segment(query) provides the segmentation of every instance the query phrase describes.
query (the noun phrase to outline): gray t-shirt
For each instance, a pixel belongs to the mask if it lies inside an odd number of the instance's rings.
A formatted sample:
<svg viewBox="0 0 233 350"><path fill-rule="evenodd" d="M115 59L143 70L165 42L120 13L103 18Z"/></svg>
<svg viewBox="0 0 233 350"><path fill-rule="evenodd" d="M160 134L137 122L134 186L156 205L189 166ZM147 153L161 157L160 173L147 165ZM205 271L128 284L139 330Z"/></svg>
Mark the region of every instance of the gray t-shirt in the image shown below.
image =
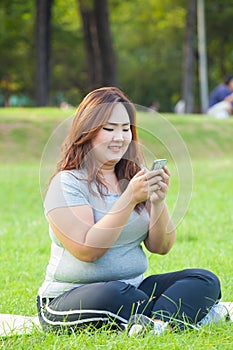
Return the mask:
<svg viewBox="0 0 233 350"><path fill-rule="evenodd" d="M136 211L132 212L128 221L122 230L120 236L105 254L94 262L85 262L78 259L68 252L55 235L49 226L49 231L52 242L51 247L51 256L47 267L45 280L39 290L39 295L43 297L55 297L67 290L79 285L103 281L120 280L138 286L143 279L143 274L146 270L148 265L147 258L142 249L141 243L146 238L149 227L149 215L145 208L139 215ZM93 211L95 223L103 217L111 208L120 195L108 193L103 197L100 196L95 185L92 187L96 194L95 195L90 192L86 179L86 175L84 171L71 170L58 173L52 180L48 189L44 203L45 209L45 214L56 208L89 205Z"/></svg>

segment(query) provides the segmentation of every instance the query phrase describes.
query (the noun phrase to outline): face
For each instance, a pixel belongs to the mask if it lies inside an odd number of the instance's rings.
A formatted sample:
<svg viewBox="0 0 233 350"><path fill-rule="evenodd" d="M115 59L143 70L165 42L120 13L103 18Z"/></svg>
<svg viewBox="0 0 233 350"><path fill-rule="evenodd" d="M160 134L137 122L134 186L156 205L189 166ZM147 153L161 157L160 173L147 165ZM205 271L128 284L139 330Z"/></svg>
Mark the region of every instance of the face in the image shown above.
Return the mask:
<svg viewBox="0 0 233 350"><path fill-rule="evenodd" d="M107 122L98 133L96 137L92 141L93 150L95 158L101 166L114 166L123 156L127 150L130 143L132 139L132 135L130 127L130 120L127 111L122 103L118 103L113 109L112 114Z"/></svg>

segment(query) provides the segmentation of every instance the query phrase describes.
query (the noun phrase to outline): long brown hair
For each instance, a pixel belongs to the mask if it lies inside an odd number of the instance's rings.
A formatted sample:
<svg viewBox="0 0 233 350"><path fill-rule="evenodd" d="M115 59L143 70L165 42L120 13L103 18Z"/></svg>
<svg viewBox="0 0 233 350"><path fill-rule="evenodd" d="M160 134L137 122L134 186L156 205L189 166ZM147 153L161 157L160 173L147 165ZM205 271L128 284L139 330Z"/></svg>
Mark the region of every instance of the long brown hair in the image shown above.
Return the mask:
<svg viewBox="0 0 233 350"><path fill-rule="evenodd" d="M130 127L132 135L132 140L124 156L115 166L115 173L121 187L121 191L124 191L132 177L141 169L142 161L142 155L138 143L138 138L136 126L136 111L132 102L125 96L121 90L115 87L102 87L91 92L85 97L77 109L72 124L71 128L62 145L62 151L61 158L57 165L57 173L63 170L80 169L85 167L87 174L87 180L89 188L91 189L91 183L95 182L101 195L103 195L101 189L103 185L101 174L96 169L96 163L91 151L92 147L91 140L97 135L99 131L107 122L111 114L114 107L117 103L122 103L128 112L130 123Z"/></svg>

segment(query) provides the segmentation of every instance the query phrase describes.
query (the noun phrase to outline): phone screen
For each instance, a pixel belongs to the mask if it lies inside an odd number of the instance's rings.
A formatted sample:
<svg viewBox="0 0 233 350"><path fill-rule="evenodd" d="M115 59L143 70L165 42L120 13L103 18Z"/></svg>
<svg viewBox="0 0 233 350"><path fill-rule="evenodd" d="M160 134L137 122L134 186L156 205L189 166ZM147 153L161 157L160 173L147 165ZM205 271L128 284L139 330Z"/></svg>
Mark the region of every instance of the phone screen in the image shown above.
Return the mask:
<svg viewBox="0 0 233 350"><path fill-rule="evenodd" d="M151 171L152 170L162 169L165 165L166 165L167 161L166 159L158 159L154 161L153 164Z"/></svg>

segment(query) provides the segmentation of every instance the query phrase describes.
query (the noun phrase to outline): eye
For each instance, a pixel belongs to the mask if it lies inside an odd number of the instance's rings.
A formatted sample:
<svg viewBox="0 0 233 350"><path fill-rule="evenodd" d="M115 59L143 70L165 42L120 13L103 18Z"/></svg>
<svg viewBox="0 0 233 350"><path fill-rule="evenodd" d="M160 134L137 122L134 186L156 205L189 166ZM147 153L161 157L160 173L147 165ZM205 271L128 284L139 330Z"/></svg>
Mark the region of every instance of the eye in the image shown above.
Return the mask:
<svg viewBox="0 0 233 350"><path fill-rule="evenodd" d="M124 128L123 131L125 132L127 132L131 129L129 128Z"/></svg>
<svg viewBox="0 0 233 350"><path fill-rule="evenodd" d="M103 127L103 130L109 131L113 131L113 128Z"/></svg>

